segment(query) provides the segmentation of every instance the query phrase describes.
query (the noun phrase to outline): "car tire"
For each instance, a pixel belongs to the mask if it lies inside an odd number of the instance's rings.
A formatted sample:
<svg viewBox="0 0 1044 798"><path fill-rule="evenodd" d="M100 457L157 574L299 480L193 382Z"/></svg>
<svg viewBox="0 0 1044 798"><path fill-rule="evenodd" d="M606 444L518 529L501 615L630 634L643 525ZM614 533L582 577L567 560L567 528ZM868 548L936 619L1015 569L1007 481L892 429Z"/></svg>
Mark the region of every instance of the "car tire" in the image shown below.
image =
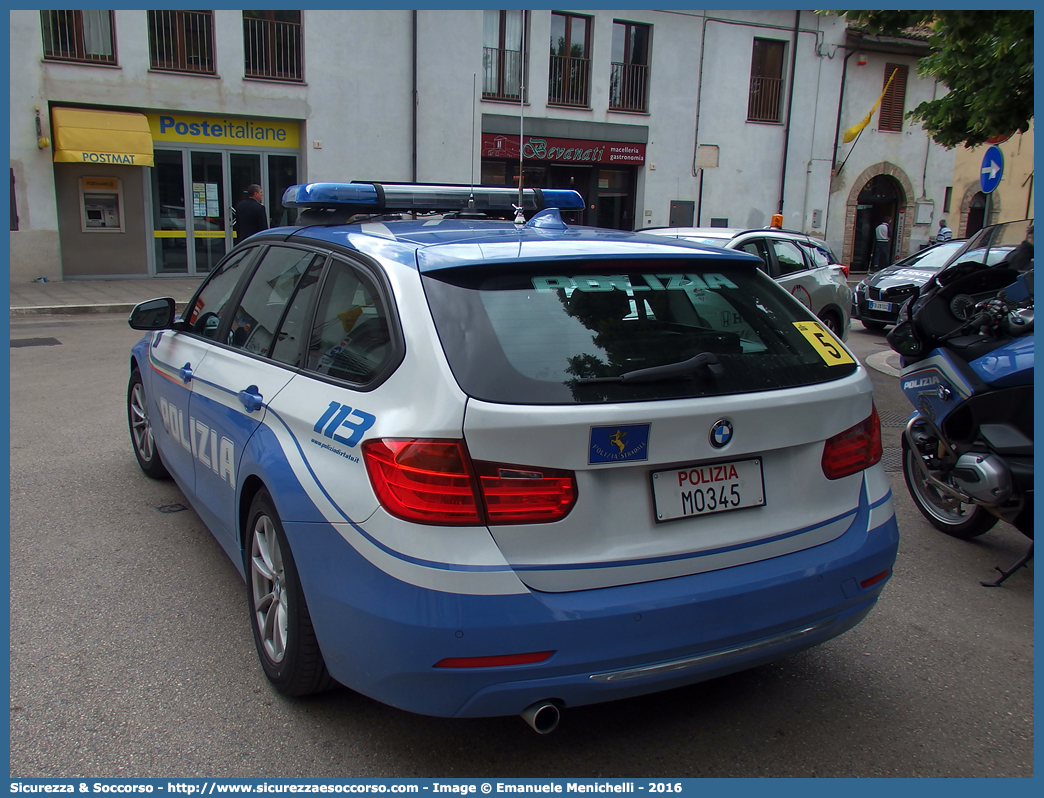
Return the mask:
<svg viewBox="0 0 1044 798"><path fill-rule="evenodd" d="M878 331L883 330L886 326L886 322L873 321L862 319L861 322L864 327L868 330L874 331Z"/></svg>
<svg viewBox="0 0 1044 798"><path fill-rule="evenodd" d="M843 339L844 333L841 321L837 314L830 312L826 312L819 318L825 326L839 339Z"/></svg>
<svg viewBox="0 0 1044 798"><path fill-rule="evenodd" d="M162 461L156 445L148 412L148 404L139 370L133 369L128 385L127 406L129 430L136 459L142 471L150 478L160 480L169 478L169 474Z"/></svg>
<svg viewBox="0 0 1044 798"><path fill-rule="evenodd" d="M915 459L921 455L910 448L904 435L902 439L902 457L903 473L910 495L918 509L935 528L953 537L965 540L980 536L994 527L998 518L979 505L962 503L945 496L930 485L925 480Z"/></svg>
<svg viewBox="0 0 1044 798"><path fill-rule="evenodd" d="M265 674L278 691L289 696L301 696L322 692L336 684L327 671L312 624L297 570L281 523L269 493L262 488L253 498L249 511L244 560L250 621L258 656Z"/></svg>

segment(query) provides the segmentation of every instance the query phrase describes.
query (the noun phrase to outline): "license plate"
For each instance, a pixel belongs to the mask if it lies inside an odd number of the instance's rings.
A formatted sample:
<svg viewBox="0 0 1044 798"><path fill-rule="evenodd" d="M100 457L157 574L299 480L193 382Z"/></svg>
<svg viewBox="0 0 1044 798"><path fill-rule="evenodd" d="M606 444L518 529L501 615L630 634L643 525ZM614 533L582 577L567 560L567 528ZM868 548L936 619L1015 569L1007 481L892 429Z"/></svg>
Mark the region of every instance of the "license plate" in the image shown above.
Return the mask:
<svg viewBox="0 0 1044 798"><path fill-rule="evenodd" d="M765 505L762 466L761 459L746 460L685 467L655 472L651 475L655 510L658 522Z"/></svg>
<svg viewBox="0 0 1044 798"><path fill-rule="evenodd" d="M892 303L872 300L868 300L869 308L872 310L890 312L892 309Z"/></svg>

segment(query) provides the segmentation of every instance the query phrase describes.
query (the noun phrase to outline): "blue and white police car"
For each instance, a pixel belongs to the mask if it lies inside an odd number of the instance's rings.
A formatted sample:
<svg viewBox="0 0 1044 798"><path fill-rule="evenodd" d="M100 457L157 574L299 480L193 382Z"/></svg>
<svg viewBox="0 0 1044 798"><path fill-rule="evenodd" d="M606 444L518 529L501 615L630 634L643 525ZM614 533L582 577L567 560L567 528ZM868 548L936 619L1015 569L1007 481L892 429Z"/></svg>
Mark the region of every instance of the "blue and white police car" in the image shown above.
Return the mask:
<svg viewBox="0 0 1044 798"><path fill-rule="evenodd" d="M555 728L563 708L673 688L775 660L842 634L870 613L892 571L898 534L869 377L840 340L759 269L755 256L635 233L567 226L559 211L583 207L576 192L358 183L293 185L282 204L302 209L296 226L270 229L239 244L202 284L181 318L169 297L140 304L131 314L130 327L148 332L131 350L128 413L135 457L148 477L172 477L245 577L250 622L263 672L282 693L303 696L339 683L397 708L437 716L471 717L521 714L541 733Z"/></svg>

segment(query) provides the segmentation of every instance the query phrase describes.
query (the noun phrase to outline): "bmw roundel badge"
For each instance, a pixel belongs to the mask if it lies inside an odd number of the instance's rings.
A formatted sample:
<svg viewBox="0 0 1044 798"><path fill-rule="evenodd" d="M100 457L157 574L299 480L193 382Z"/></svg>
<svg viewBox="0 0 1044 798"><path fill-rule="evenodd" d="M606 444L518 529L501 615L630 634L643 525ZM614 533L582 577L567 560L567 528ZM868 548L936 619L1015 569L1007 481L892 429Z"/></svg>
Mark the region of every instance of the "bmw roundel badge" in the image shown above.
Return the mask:
<svg viewBox="0 0 1044 798"><path fill-rule="evenodd" d="M733 426L731 422L725 419L720 419L714 423L711 430L710 439L711 444L716 448L721 448L728 444L732 439L733 435Z"/></svg>

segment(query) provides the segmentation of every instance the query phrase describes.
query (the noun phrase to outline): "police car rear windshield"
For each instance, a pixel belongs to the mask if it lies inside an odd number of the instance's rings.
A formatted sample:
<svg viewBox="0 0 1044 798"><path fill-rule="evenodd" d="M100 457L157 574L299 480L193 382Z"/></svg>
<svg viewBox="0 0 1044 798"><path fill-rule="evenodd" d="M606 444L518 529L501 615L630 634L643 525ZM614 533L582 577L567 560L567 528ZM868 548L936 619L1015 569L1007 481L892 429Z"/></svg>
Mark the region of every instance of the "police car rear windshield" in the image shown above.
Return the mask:
<svg viewBox="0 0 1044 798"><path fill-rule="evenodd" d="M840 344L807 312L761 271L717 261L672 259L668 261L545 262L519 266L489 265L430 272L422 278L440 339L458 383L468 395L485 401L514 404L560 404L623 402L737 394L823 383L851 374L857 366Z"/></svg>

